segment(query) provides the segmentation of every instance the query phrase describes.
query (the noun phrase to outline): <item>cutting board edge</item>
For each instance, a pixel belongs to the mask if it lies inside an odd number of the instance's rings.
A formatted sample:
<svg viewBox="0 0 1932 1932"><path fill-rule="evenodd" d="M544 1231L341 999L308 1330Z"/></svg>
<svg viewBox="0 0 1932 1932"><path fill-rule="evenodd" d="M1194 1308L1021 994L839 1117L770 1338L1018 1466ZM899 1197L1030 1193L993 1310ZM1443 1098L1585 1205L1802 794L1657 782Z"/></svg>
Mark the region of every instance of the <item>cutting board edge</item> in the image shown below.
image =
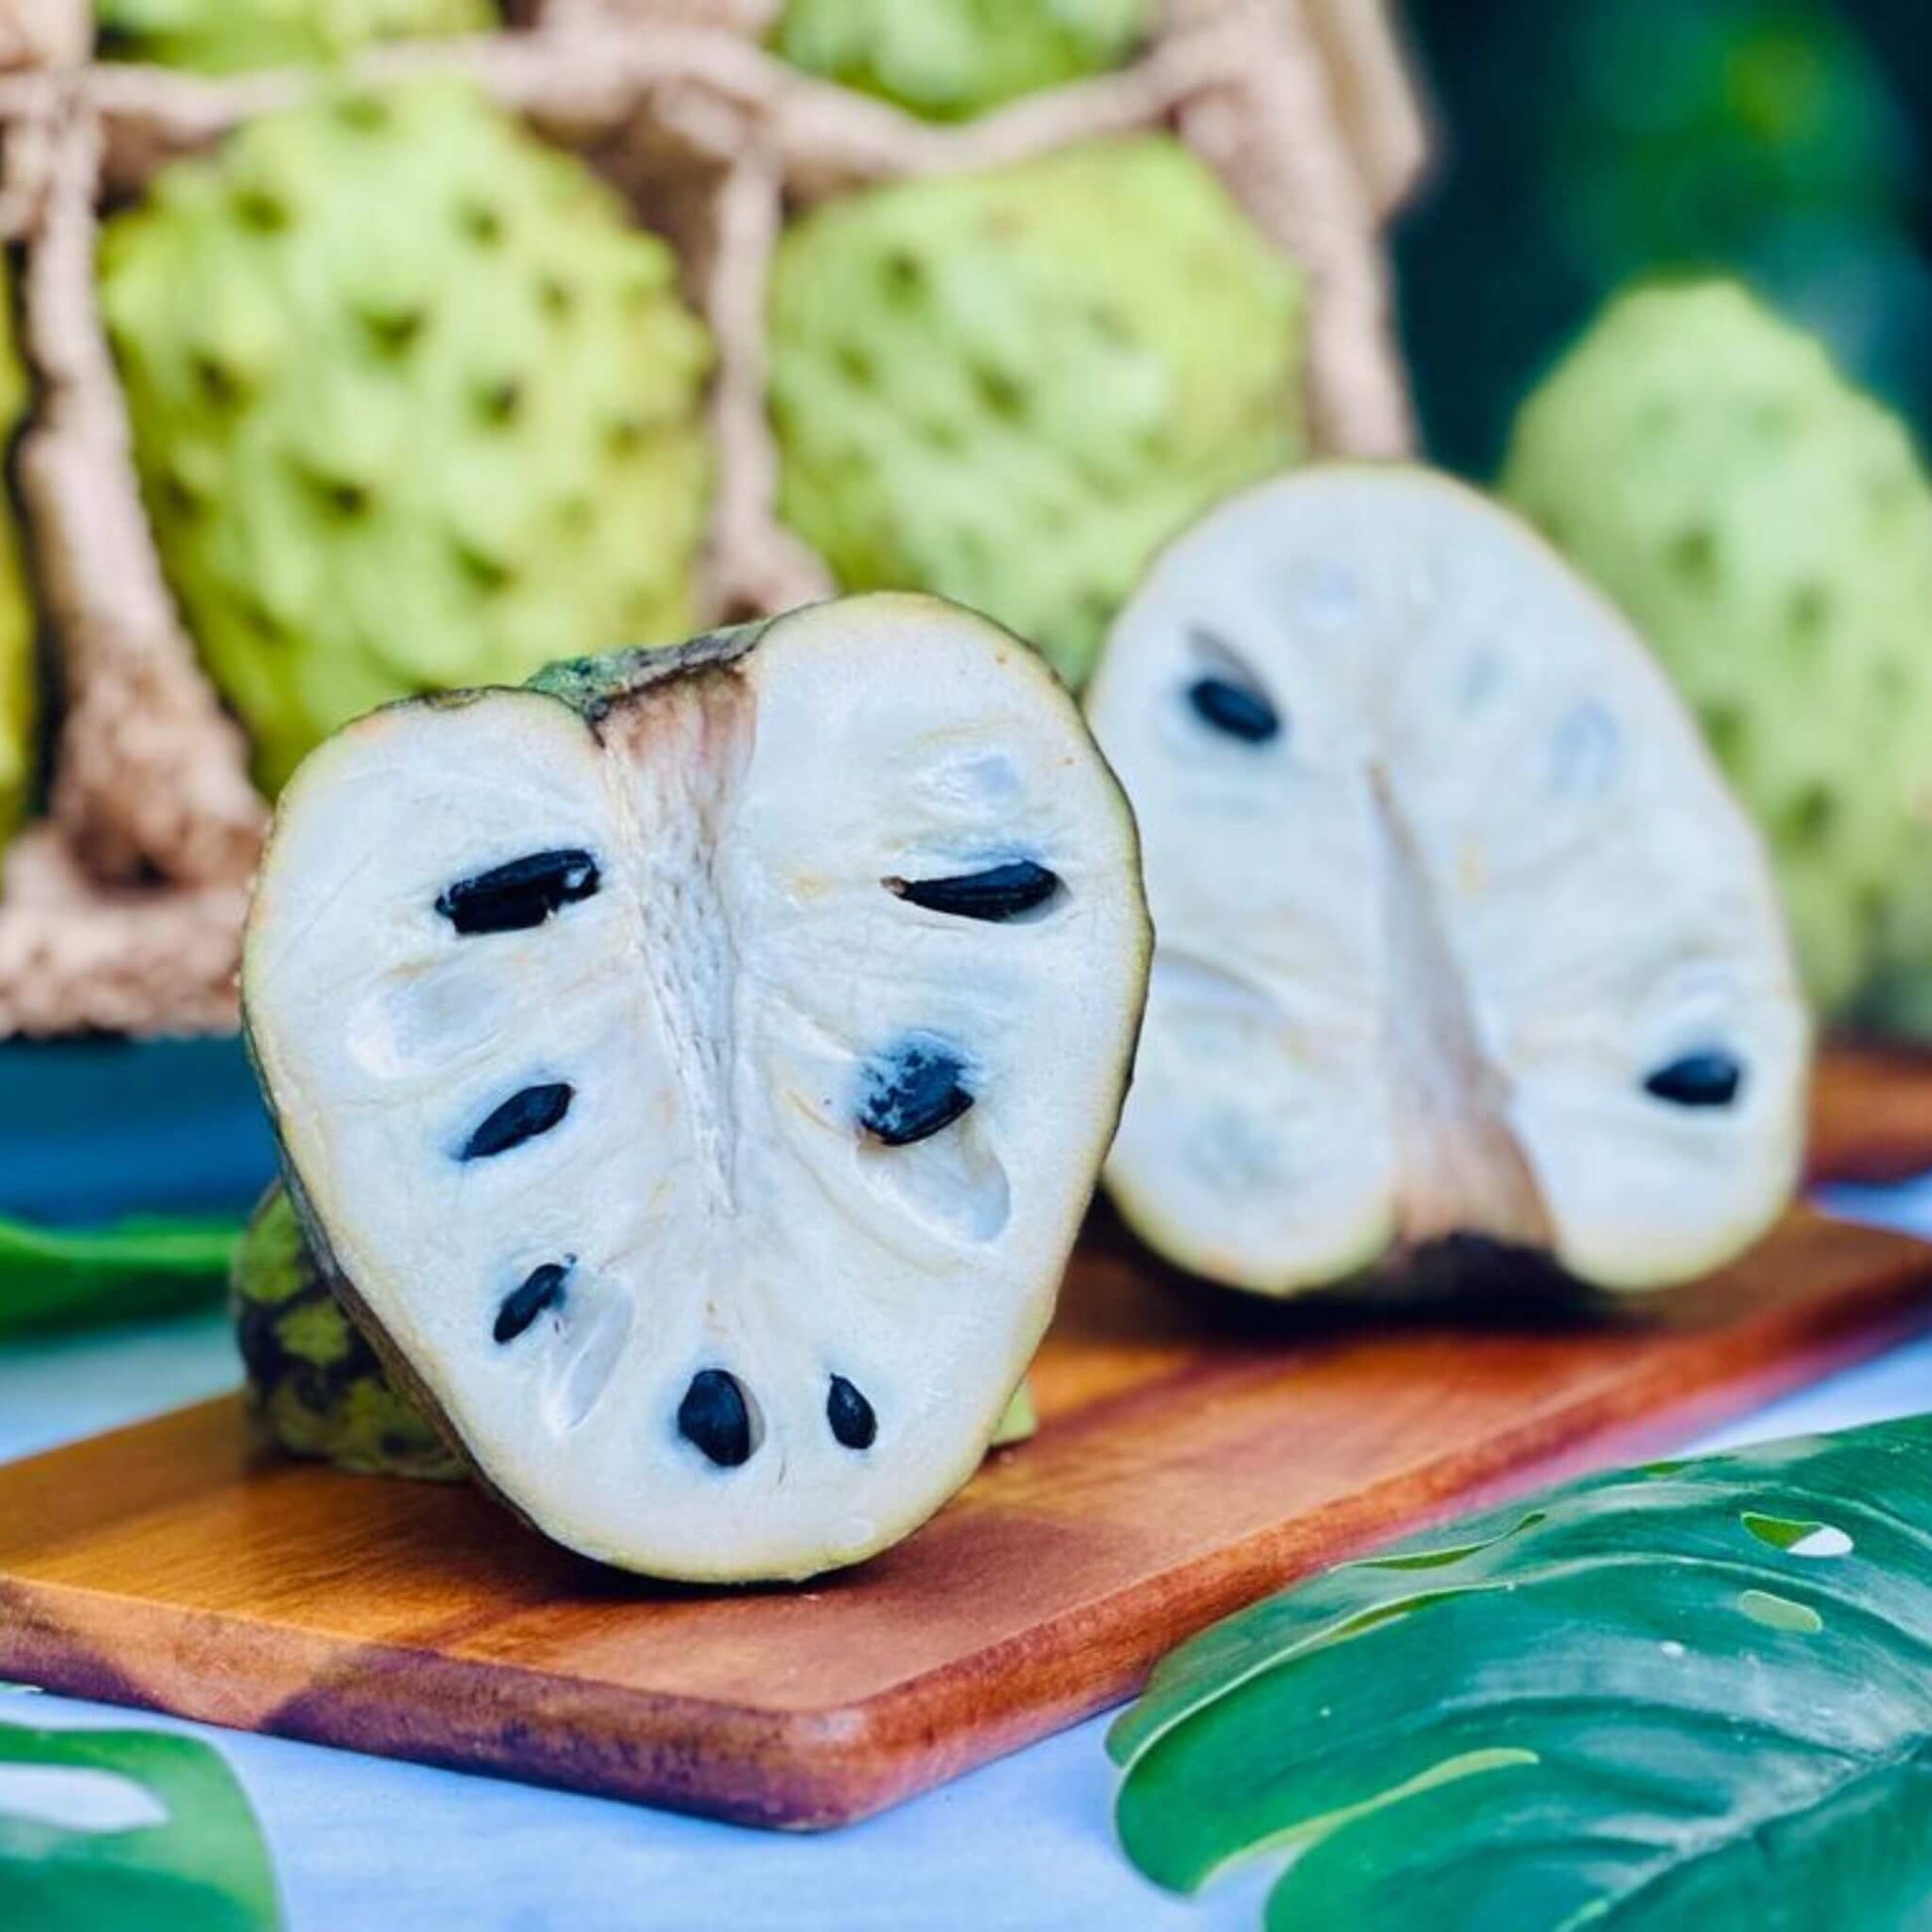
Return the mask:
<svg viewBox="0 0 1932 1932"><path fill-rule="evenodd" d="M757 1826L812 1832L858 1821L1128 1699L1160 1656L1197 1630L1317 1568L1476 1506L1504 1500L1620 1455L1659 1451L1818 1378L1878 1354L1932 1323L1932 1310L1895 1292L1780 1348L1771 1324L1754 1368L1632 1411L1628 1382L1614 1382L1585 1406L1532 1415L1488 1447L1484 1471L1436 1462L1392 1474L1339 1506L1358 1517L1338 1534L1333 1512L1273 1525L1176 1566L1157 1581L1171 1600L1158 1626L1146 1614L1145 1587L1081 1606L993 1646L973 1661L1000 1668L1002 1714L971 1728L947 1724L948 1707L978 1695L945 1665L845 1706L789 1711L729 1706L392 1645L340 1644L312 1635L317 1665L298 1690L251 1710L229 1688L250 1670L251 1626L211 1611L176 1610L150 1648L114 1666L73 1634L129 1599L41 1582L0 1581L0 1670L58 1693L329 1746L554 1786ZM415 1672L409 1723L379 1687L399 1670ZM1078 1684L1054 1683L1074 1654L1085 1662ZM412 1733L427 1710L445 1727L437 1737ZM286 1627L259 1623L252 1639L286 1641ZM1091 1669L1096 1648L1111 1651L1105 1671ZM511 1709L526 1685L534 1708Z"/></svg>

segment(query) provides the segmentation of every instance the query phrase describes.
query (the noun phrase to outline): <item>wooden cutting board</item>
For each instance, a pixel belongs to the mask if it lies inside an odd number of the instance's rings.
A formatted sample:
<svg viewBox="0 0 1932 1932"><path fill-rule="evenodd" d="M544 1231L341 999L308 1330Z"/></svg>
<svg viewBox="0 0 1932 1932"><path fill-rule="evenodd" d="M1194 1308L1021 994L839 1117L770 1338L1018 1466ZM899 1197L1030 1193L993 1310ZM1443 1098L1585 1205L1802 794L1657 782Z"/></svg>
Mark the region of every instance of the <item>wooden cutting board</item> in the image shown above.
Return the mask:
<svg viewBox="0 0 1932 1932"><path fill-rule="evenodd" d="M1886 1184L1932 1171L1932 1049L1913 1050L1842 1041L1821 1056L1813 1091L1813 1125L1808 1168L1813 1180Z"/></svg>
<svg viewBox="0 0 1932 1932"><path fill-rule="evenodd" d="M1932 1322L1932 1247L1800 1212L1748 1260L1650 1314L1562 1310L1501 1279L1483 1305L1364 1318L1359 1311L1189 1294L1104 1222L1075 1263L1063 1311L1034 1373L1043 1427L1034 1444L1001 1453L925 1531L866 1567L805 1589L722 1592L643 1586L560 1553L469 1489L345 1476L256 1452L238 1399L224 1399L0 1469L0 1676L237 1726L784 1827L824 1827L868 1814L1126 1697L1172 1644L1275 1586L1446 1513L1626 1451L1669 1445Z"/></svg>

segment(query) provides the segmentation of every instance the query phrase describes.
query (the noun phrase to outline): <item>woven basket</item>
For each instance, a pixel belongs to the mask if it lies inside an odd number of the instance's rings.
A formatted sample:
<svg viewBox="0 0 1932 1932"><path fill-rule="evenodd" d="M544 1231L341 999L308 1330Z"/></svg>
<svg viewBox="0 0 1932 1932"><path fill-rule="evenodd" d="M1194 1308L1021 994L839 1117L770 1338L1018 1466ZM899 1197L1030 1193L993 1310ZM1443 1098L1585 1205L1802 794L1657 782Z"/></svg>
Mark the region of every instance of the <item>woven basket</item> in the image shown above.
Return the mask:
<svg viewBox="0 0 1932 1932"><path fill-rule="evenodd" d="M1166 26L1129 69L1035 95L970 124L939 128L794 70L759 51L762 0L553 0L535 27L474 40L385 48L355 63L355 75L376 86L428 72L462 72L546 137L583 154L677 250L688 295L707 318L720 349L709 405L718 466L703 581L709 620L775 610L830 591L826 567L776 520L777 458L764 411L766 268L788 209L871 183L1017 161L1102 134L1170 127L1213 165L1260 227L1299 262L1311 288L1308 418L1317 451L1370 456L1401 454L1410 438L1407 398L1390 336L1380 218L1416 167L1421 137L1395 55L1372 0L1171 0ZM213 79L99 63L0 76L0 232L25 245L23 340L38 397L18 463L38 583L56 646L62 704L48 822L16 845L0 897L0 1033L199 1031L232 1026L238 918L267 814L248 778L245 742L204 675L163 577L134 477L125 405L95 304L94 255L99 207L139 192L158 167L324 83L306 70Z"/></svg>

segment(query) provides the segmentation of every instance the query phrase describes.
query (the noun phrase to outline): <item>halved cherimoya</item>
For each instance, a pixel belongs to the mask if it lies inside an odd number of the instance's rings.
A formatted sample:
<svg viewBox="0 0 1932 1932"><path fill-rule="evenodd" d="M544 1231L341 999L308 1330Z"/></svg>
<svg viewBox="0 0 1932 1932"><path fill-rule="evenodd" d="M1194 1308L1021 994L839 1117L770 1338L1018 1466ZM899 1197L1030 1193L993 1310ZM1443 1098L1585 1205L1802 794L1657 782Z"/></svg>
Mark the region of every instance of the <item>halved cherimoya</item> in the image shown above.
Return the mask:
<svg viewBox="0 0 1932 1932"><path fill-rule="evenodd" d="M1677 699L1633 630L1517 519L1469 489L1421 469L1341 466L1296 473L1228 501L1173 546L1118 621L1087 698L1089 720L1137 810L1158 944L1135 1085L1107 1171L1110 1193L1149 1243L1202 1277L1273 1296L1335 1282L1456 1232L1544 1250L1573 1275L1613 1291L1650 1289L1701 1273L1739 1251L1774 1219L1795 1181L1803 1127L1809 1029L1764 852Z"/></svg>
<svg viewBox="0 0 1932 1932"><path fill-rule="evenodd" d="M1150 941L1131 813L1071 701L1030 648L982 619L930 598L876 596L823 605L677 647L556 665L528 686L407 701L357 721L311 756L281 798L247 925L244 1016L298 1210L333 1284L395 1376L509 1504L557 1542L626 1570L701 1581L797 1578L862 1559L907 1534L973 1472L1036 1345L1119 1112L1143 1001Z"/></svg>

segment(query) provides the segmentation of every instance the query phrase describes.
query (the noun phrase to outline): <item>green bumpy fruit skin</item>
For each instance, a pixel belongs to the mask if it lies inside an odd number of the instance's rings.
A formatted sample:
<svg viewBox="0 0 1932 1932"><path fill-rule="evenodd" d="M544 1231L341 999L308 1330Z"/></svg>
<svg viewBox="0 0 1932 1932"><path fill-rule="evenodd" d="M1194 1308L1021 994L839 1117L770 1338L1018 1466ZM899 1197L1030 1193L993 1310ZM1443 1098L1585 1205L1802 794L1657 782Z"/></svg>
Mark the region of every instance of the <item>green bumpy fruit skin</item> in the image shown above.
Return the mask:
<svg viewBox="0 0 1932 1932"><path fill-rule="evenodd" d="M252 1408L268 1436L287 1452L354 1472L447 1481L465 1480L470 1471L416 1405L400 1393L327 1282L285 1188L277 1185L264 1197L235 1251L229 1300ZM1030 1387L1023 1381L998 1427L992 1447L1010 1447L1033 1437L1037 1426Z"/></svg>
<svg viewBox="0 0 1932 1932"><path fill-rule="evenodd" d="M35 616L20 532L10 510L0 506L0 846L4 846L26 815L35 781L41 717ZM10 290L0 265L0 449L9 442L27 413L29 381L14 339Z"/></svg>
<svg viewBox="0 0 1932 1932"><path fill-rule="evenodd" d="M443 1480L463 1480L468 1470L418 1409L397 1393L370 1346L348 1317L319 1269L286 1190L278 1186L264 1198L236 1251L231 1287L231 1307L252 1405L268 1436L294 1455L327 1460L350 1471Z"/></svg>
<svg viewBox="0 0 1932 1932"><path fill-rule="evenodd" d="M492 0L96 0L96 18L103 52L109 56L212 73L333 61L370 45L393 40L443 38L487 31L501 24Z"/></svg>
<svg viewBox="0 0 1932 1932"><path fill-rule="evenodd" d="M1302 276L1253 228L1206 166L1174 139L1158 135L1095 143L996 172L892 185L823 206L800 220L780 242L772 288L770 405L781 454L780 514L822 554L845 590L924 589L983 611L1037 645L1069 685L1083 682L1108 623L1158 549L1222 495L1305 456Z"/></svg>
<svg viewBox="0 0 1932 1932"><path fill-rule="evenodd" d="M1932 1035L1932 486L1901 424L1838 373L1822 346L1729 281L1644 287L1615 300L1520 412L1504 474L1503 492L1630 616L1700 715L1713 748L1768 836L1810 993L1827 1016Z"/></svg>
<svg viewBox="0 0 1932 1932"><path fill-rule="evenodd" d="M777 29L776 50L795 67L881 97L931 120L952 121L971 117L1028 93L1110 70L1124 64L1146 38L1152 22L1152 0L789 0Z"/></svg>
<svg viewBox="0 0 1932 1932"><path fill-rule="evenodd" d="M713 354L708 335L679 299L669 247L627 225L620 202L578 160L547 148L462 81L435 79L384 92L337 94L246 124L215 157L179 162L159 175L147 203L110 220L99 254L103 311L127 392L139 472L164 566L209 674L251 735L257 779L272 793L329 731L383 702L449 687L514 682L557 657L688 633L712 472L700 409Z"/></svg>

